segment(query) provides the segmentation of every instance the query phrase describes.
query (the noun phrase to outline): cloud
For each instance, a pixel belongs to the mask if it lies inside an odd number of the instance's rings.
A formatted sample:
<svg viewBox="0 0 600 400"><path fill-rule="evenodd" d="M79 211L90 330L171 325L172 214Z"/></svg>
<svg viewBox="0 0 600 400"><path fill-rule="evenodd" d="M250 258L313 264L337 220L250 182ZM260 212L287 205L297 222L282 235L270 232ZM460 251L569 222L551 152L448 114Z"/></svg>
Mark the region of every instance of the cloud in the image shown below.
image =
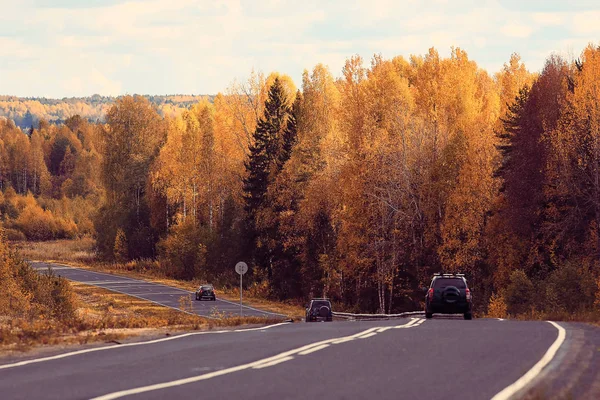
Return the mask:
<svg viewBox="0 0 600 400"><path fill-rule="evenodd" d="M532 21L539 26L559 26L563 24L566 18L566 14L556 13L551 13L547 12L541 13L537 12L532 14Z"/></svg>
<svg viewBox="0 0 600 400"><path fill-rule="evenodd" d="M574 33L581 35L594 35L598 36L600 33L600 25L598 21L600 21L600 11L587 11L585 12L575 13L572 18L572 29Z"/></svg>
<svg viewBox="0 0 600 400"><path fill-rule="evenodd" d="M234 78L244 79L253 68L290 74L299 86L302 71L319 63L328 64L334 74L339 75L345 59L354 54L362 55L366 64L375 52L387 57L424 53L433 45L446 57L452 46L462 47L481 66L498 70L513 52L519 52L531 70L542 68L543 55L562 50L563 46L580 46L599 36L600 6L575 9L567 5L546 9L522 1L482 0L476 8L469 0L427 2L384 0L360 0L350 3L344 0L305 0L301 3L284 0L251 1L247 0L133 0L117 1L41 0L45 3L26 1L9 1L0 17L0 94L61 96L124 93L214 93L224 90Z"/></svg>
<svg viewBox="0 0 600 400"><path fill-rule="evenodd" d="M506 24L501 29L502 33L506 36L516 38L526 38L530 36L534 29L530 26L518 24Z"/></svg>

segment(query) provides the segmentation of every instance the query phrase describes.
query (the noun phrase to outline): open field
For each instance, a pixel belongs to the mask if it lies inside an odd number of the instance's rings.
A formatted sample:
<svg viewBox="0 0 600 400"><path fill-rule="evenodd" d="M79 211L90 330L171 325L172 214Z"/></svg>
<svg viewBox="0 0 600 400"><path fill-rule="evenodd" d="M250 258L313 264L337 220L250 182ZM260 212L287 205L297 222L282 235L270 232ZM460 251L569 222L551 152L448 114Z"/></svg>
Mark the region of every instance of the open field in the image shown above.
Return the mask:
<svg viewBox="0 0 600 400"><path fill-rule="evenodd" d="M57 324L50 321L40 321L4 320L0 321L0 353L5 355L15 352L27 351L40 345L59 345L82 344L94 342L112 342L132 336L161 336L174 331L209 330L218 327L229 327L252 324L263 324L272 322L269 318L247 317L241 318L209 319L181 312L146 301L93 286L72 282L71 286L76 295L77 307L77 318L69 324ZM186 308L185 302L181 301L182 310Z"/></svg>
<svg viewBox="0 0 600 400"><path fill-rule="evenodd" d="M96 256L93 239L85 238L73 240L61 240L42 242L18 242L13 244L25 259L52 262L59 262L80 268L89 269L155 282L192 291L196 289L200 284L205 283L198 280L184 281L167 277L161 269L158 262L144 260L125 263L110 263L100 262ZM244 304L268 311L285 315L293 319L299 319L304 317L304 309L301 304L270 301L257 296L252 289L244 291ZM239 288L236 286L231 288L215 287L216 294L221 298L231 301L239 301Z"/></svg>

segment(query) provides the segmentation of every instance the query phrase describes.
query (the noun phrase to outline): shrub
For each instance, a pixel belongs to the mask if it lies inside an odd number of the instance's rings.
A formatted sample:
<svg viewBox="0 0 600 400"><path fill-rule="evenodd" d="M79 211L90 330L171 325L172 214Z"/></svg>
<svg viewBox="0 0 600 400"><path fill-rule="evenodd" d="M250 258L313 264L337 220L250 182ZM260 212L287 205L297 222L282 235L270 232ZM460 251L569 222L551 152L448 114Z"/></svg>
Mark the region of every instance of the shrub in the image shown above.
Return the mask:
<svg viewBox="0 0 600 400"><path fill-rule="evenodd" d="M8 246L5 240L4 233L0 231L0 280L3 286L3 294L0 298L0 314L8 317L32 321L40 318L52 319L62 323L68 323L73 321L75 317L76 303L70 284L63 278L57 277L53 274L43 275L34 270L30 265L18 257Z"/></svg>
<svg viewBox="0 0 600 400"><path fill-rule="evenodd" d="M36 203L26 202L22 211L13 225L23 232L27 239L41 241L46 240L68 238L74 238L77 234L77 227L73 221L57 218L48 210L44 210Z"/></svg>
<svg viewBox="0 0 600 400"><path fill-rule="evenodd" d="M23 241L27 240L26 236L21 231L14 229L10 228L5 230L7 240L12 241Z"/></svg>
<svg viewBox="0 0 600 400"><path fill-rule="evenodd" d="M118 229L115 239L115 243L113 248L113 252L115 259L119 262L123 262L127 260L129 255L128 251L128 247L127 240L125 233L122 229Z"/></svg>
<svg viewBox="0 0 600 400"><path fill-rule="evenodd" d="M506 289L504 297L506 302L507 312L512 315L516 315L524 313L528 311L532 308L532 304L534 292L534 286L523 270L514 270L510 276L510 282Z"/></svg>
<svg viewBox="0 0 600 400"><path fill-rule="evenodd" d="M493 293L490 300L488 307L488 316L492 318L506 318L507 314L507 305L505 300L503 296Z"/></svg>
<svg viewBox="0 0 600 400"><path fill-rule="evenodd" d="M158 247L161 262L164 266L164 270L169 274L175 277L189 280L198 277L203 271L206 265L206 248L202 241L202 231L193 222L190 217L188 220L172 227L167 237L159 242Z"/></svg>
<svg viewBox="0 0 600 400"><path fill-rule="evenodd" d="M594 302L595 296L598 289L593 274L587 265L573 262L568 262L556 268L544 282L546 299L545 304L548 311L558 312L562 311L571 312L578 312L591 308Z"/></svg>

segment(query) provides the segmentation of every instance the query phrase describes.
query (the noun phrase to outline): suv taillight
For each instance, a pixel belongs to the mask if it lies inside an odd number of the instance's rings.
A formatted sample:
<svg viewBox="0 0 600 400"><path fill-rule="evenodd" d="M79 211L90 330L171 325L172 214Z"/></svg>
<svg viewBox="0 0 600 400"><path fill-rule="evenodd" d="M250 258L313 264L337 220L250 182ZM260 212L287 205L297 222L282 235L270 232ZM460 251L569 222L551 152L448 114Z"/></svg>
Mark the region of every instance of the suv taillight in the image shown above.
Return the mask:
<svg viewBox="0 0 600 400"><path fill-rule="evenodd" d="M433 299L434 295L434 289L432 288L431 287L428 291L428 299L431 300Z"/></svg>
<svg viewBox="0 0 600 400"><path fill-rule="evenodd" d="M466 298L467 302L470 302L471 300L471 294L469 289L467 287L466 292Z"/></svg>

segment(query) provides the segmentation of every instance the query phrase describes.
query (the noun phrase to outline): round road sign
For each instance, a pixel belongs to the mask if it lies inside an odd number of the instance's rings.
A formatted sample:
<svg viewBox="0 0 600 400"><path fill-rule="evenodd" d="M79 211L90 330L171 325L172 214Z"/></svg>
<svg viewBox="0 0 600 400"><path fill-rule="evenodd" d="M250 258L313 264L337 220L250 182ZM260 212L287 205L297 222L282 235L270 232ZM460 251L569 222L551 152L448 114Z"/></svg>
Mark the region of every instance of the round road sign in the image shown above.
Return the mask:
<svg viewBox="0 0 600 400"><path fill-rule="evenodd" d="M238 262L235 266L235 270L238 274L242 275L246 273L248 270L248 265L244 262Z"/></svg>

